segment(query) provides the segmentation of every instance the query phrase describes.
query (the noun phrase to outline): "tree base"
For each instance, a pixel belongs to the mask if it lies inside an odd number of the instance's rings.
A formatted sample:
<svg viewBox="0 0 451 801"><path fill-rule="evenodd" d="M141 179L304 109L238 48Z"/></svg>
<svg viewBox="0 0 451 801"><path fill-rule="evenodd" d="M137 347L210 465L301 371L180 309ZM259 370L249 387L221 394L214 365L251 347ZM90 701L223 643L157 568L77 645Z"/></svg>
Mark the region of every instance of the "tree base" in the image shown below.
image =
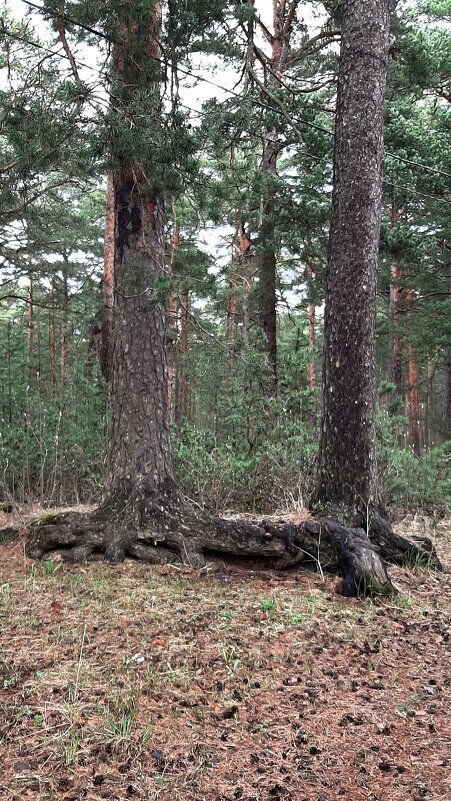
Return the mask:
<svg viewBox="0 0 451 801"><path fill-rule="evenodd" d="M69 513L47 515L32 525L26 548L27 557L41 559L57 549L67 562L81 562L100 552L108 562L119 563L129 556L150 564L181 563L197 569L204 567L209 554L227 554L268 560L274 569L279 570L314 564L320 572L337 572L343 576L341 593L346 597L388 595L396 592L387 573L384 560L398 564L427 564L437 568L441 567L430 540L418 542L406 539L394 533L383 516L374 516L369 535L361 528L346 527L332 519L308 520L300 524L275 523L270 520L252 521L238 519L228 520L194 504L178 494L172 482L168 482L155 493L144 482L136 485L124 485L114 490L97 510L89 514Z"/></svg>

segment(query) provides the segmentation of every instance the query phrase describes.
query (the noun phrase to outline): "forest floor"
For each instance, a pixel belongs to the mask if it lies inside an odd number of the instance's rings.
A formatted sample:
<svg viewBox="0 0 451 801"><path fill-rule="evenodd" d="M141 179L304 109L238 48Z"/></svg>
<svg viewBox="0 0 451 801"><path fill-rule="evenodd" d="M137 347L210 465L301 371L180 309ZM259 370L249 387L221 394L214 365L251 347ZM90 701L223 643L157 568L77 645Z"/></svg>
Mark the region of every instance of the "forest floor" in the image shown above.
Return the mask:
<svg viewBox="0 0 451 801"><path fill-rule="evenodd" d="M335 593L337 578L302 572L276 574L254 563L250 570L234 562L215 562L199 574L184 567L151 567L130 561L118 567L97 562L75 567L53 560L34 564L24 557L24 540L0 545L0 798L46 801L158 799L162 801L379 801L443 801L451 797L451 575L418 570L390 569L401 595L390 601L375 602L344 599ZM451 567L451 523L436 527L436 545L446 568ZM0 527L12 525L11 516L0 515Z"/></svg>

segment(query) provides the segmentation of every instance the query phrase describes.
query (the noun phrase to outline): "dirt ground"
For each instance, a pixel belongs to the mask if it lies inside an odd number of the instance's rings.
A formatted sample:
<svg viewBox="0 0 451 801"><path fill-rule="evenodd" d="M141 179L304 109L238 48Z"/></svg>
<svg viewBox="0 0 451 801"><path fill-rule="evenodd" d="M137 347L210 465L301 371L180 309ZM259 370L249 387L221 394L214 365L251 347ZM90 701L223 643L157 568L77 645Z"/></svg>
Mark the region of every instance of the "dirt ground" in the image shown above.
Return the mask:
<svg viewBox="0 0 451 801"><path fill-rule="evenodd" d="M198 574L186 568L149 567L130 561L119 567L96 562L81 566L66 566L56 559L34 564L24 557L24 539L0 545L0 800L157 799L161 801L333 801L446 801L451 795L451 574L399 569L390 570L401 595L391 601L375 602L344 599L335 593L337 578L302 572L278 575L254 565L250 571L234 563L215 562ZM445 566L451 567L451 524L440 523L435 530L437 548ZM428 524L419 518L405 522L411 530ZM2 515L0 526L11 525L10 516Z"/></svg>

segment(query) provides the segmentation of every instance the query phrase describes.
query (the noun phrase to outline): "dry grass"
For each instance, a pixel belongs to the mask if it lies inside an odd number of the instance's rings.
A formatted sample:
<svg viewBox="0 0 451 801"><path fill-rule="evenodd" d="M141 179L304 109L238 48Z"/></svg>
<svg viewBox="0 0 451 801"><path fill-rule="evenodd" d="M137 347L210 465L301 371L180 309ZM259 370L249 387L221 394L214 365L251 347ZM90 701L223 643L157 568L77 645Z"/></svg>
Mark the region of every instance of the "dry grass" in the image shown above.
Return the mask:
<svg viewBox="0 0 451 801"><path fill-rule="evenodd" d="M156 799L163 801L303 801L414 801L451 798L450 658L451 654L451 576L408 570L391 571L402 595L394 602L378 604L343 599L334 593L335 580L301 572L286 576L221 562L198 574L186 568L150 568L130 561L117 568L98 562L77 568L53 561L34 564L25 559L23 540L0 546L0 605L2 644L0 655L0 798L45 800ZM438 547L445 562L451 563L451 537L443 530Z"/></svg>

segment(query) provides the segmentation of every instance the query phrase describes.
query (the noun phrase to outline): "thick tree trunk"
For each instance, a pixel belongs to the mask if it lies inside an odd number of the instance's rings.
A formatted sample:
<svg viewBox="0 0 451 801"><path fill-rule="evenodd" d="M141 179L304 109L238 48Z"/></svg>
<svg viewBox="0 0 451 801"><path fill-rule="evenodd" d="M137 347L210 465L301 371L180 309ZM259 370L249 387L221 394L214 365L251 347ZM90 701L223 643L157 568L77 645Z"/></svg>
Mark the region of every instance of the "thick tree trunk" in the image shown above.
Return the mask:
<svg viewBox="0 0 451 801"><path fill-rule="evenodd" d="M103 301L104 299L101 330L101 343L100 364L102 374L106 381L110 381L112 372L112 336L113 314L114 263L115 253L115 201L113 172L109 171L107 177L104 246L103 289Z"/></svg>
<svg viewBox="0 0 451 801"><path fill-rule="evenodd" d="M364 4L347 1L343 5L342 34L334 150L334 180L326 288L324 361L323 376L323 412L315 504L334 510L348 524L367 527L367 516L378 504L375 440L375 313L381 209L381 189L383 158L383 118L389 38L389 0L368 0Z"/></svg>
<svg viewBox="0 0 451 801"><path fill-rule="evenodd" d="M374 241L374 223L377 219L380 158L380 139L369 134L359 120L357 127L371 151L374 174L371 181L371 204L363 191L352 210L362 224L346 242L350 268L369 288L351 286L345 271L339 271L348 294L337 293L342 305L337 308L329 297L329 342L338 376L334 377L333 392L349 401L348 382L352 393L365 393L350 415L345 404L326 406L321 469L327 501L342 502L344 498L353 521L346 529L340 522L327 518L296 525L259 521L225 520L183 498L173 484L167 417L167 375L164 351L164 308L153 292L163 265L163 208L161 196L139 169L124 167L115 177L117 225L115 268L115 297L112 402L113 423L108 446L109 491L103 504L91 515L68 514L47 516L32 527L26 553L35 559L59 548L70 561L84 560L97 551L110 561L120 561L127 555L152 563L180 561L199 569L211 553L258 557L281 569L311 562L321 569L338 570L343 574L342 593L350 596L393 592L382 557L401 563L422 559L433 562L436 557L429 542L417 544L396 536L381 517L372 517L371 540L361 526L366 521L360 492L369 503L377 499L373 467L374 430L367 406L371 401L372 379L363 378L364 366L371 370L373 354L367 328L368 298L373 302L374 269L378 253ZM336 235L350 210L345 183L337 182L347 200L344 209L340 208L341 198L335 196L332 241L338 248L338 262L331 249L328 288L335 287L344 245ZM374 43L358 36L352 54L359 64L374 69L379 63L372 53L386 54L376 35ZM363 327L364 353L352 353L354 378L335 337L360 336ZM370 96L376 105L368 115L379 117L381 83L375 80L372 94L358 95L359 114ZM331 312L352 312L349 335L342 323L331 326ZM344 444L340 444L333 414L344 412ZM358 158L354 170L360 181L370 177ZM355 317L350 295L365 306ZM329 431L336 450L329 450L324 437ZM151 24L152 41L158 40L159 25ZM326 483L326 459L335 480ZM343 152L339 146L338 173L339 179ZM353 23L352 4L348 3L349 22ZM362 481L358 468L371 474ZM358 413L362 418L361 431L354 417ZM344 474L340 459L346 462L349 475ZM365 451L363 455L354 454L356 447ZM349 129L356 135L355 120ZM343 363L344 381L338 370ZM334 373L329 365L328 381Z"/></svg>

